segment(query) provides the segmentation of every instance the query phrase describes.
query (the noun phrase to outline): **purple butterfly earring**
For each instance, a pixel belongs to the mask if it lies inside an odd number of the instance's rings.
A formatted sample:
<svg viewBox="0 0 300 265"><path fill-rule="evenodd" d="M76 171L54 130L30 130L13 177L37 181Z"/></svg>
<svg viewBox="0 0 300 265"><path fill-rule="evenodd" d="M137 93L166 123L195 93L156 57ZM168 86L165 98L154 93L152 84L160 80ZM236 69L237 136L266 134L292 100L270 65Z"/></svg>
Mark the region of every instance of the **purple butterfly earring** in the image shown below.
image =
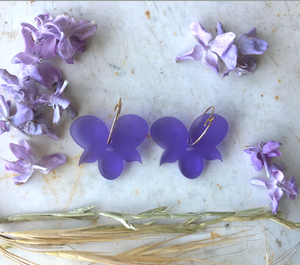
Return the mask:
<svg viewBox="0 0 300 265"><path fill-rule="evenodd" d="M186 177L190 179L197 178L202 173L203 167L203 159L210 160L218 159L222 161L222 156L216 147L225 137L228 131L228 123L223 117L217 114L214 114L214 106L211 106L200 116L194 121L189 131L181 121L172 117L165 117L158 120L151 126L150 133L152 138L159 146L165 150L160 159L160 165L164 163L173 163L178 161L180 172ZM211 114L206 114L209 109L213 108Z"/></svg>
<svg viewBox="0 0 300 265"><path fill-rule="evenodd" d="M118 103L115 107L114 112L118 107L118 110L111 129L110 132L104 123L98 118L94 116L83 116L75 120L70 127L70 132L73 139L78 145L85 149L80 158L79 165L83 163L93 163L98 161L98 167L100 172L103 177L109 180L115 179L121 175L123 168L123 160L129 162L138 161L142 163L141 157L136 148L138 146L145 140L149 129L146 121L142 118L136 115L131 114L120 117L122 103L120 98Z"/></svg>

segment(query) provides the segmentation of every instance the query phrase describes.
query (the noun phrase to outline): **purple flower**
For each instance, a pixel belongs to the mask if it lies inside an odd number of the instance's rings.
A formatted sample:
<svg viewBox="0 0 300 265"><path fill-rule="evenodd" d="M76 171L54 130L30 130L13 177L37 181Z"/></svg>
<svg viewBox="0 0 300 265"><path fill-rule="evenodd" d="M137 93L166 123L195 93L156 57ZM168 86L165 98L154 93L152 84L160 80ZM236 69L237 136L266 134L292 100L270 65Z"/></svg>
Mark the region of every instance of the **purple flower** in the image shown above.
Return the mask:
<svg viewBox="0 0 300 265"><path fill-rule="evenodd" d="M21 64L21 70L19 75L21 79L25 79L30 77L49 88L55 83L61 80L62 76L60 70L56 67L44 61L56 57L56 48L57 42L55 36L50 37L42 43L36 43L32 36L31 30L27 27L22 27L22 33L25 44L25 51L17 54L11 59L12 63Z"/></svg>
<svg viewBox="0 0 300 265"><path fill-rule="evenodd" d="M19 80L17 76L13 75L11 75L8 71L4 69L0 69L0 78L1 78L8 84L1 84L0 87L1 88L11 95L15 100L19 102L22 101L31 101L36 100L36 97L38 93L38 89L36 85L32 79L26 80L22 80L22 84L19 84Z"/></svg>
<svg viewBox="0 0 300 265"><path fill-rule="evenodd" d="M282 164L278 163L273 163L269 168L271 175L269 179L268 180L258 179L252 179L251 178L250 183L254 185L266 187L269 191L269 196L272 202L273 211L271 212L276 215L279 202L284 192L286 193L290 200L295 200L296 197L298 193L298 189L296 181L294 176L290 179L285 178L283 173L280 171L285 168Z"/></svg>
<svg viewBox="0 0 300 265"><path fill-rule="evenodd" d="M0 135L6 132L10 131L10 125L20 130L20 126L26 122L32 120L34 115L32 109L22 104L18 103L16 103L17 112L13 115L11 113L11 104L10 100L6 101L3 95L0 95L0 105L1 103L0 110L0 119L1 117L0 126Z"/></svg>
<svg viewBox="0 0 300 265"><path fill-rule="evenodd" d="M266 142L268 143L260 142L258 145L258 147L254 146L247 146L244 150L244 152L251 155L251 159L254 167L256 171L260 171L263 167L263 163L265 165L267 176L270 177L269 166L270 162L268 158L281 156L281 152L277 149L282 145L280 142L270 141Z"/></svg>
<svg viewBox="0 0 300 265"><path fill-rule="evenodd" d="M57 125L60 120L62 110L66 109L71 119L73 119L76 117L77 113L71 101L67 99L62 97L62 94L64 90L69 82L65 79L64 83L60 82L59 83L57 87L57 91L51 95L47 94L42 94L41 97L34 102L32 102L33 107L37 106L38 105L47 105L52 106L53 110L54 110L53 123L53 124Z"/></svg>
<svg viewBox="0 0 300 265"><path fill-rule="evenodd" d="M268 48L268 43L265 41L261 39L256 38L257 34L256 28L254 27L247 33L241 34L237 39L237 47L240 52L244 55L251 55L255 54L259 55L264 53Z"/></svg>
<svg viewBox="0 0 300 265"><path fill-rule="evenodd" d="M202 63L207 66L211 67L218 75L218 56L222 58L230 67L234 67L234 52L235 54L234 47L228 51L235 38L235 34L231 32L221 34L216 36L216 38L211 42L212 34L204 30L204 29L198 22L193 22L189 25L192 30L192 35L195 36L199 44L189 51L176 57L176 62L183 60L200 60L202 57Z"/></svg>
<svg viewBox="0 0 300 265"><path fill-rule="evenodd" d="M19 127L21 129L25 132L30 135L42 135L46 134L51 138L55 140L56 140L60 139L58 137L51 126L47 120L44 116L44 115L39 108L36 108L34 111L34 118L30 121L27 122Z"/></svg>
<svg viewBox="0 0 300 265"><path fill-rule="evenodd" d="M56 57L56 40L55 36L50 37L45 41L42 44L36 43L32 36L32 33L30 29L26 27L23 27L21 32L22 32L23 37L25 44L25 51L19 53L12 58L12 63L17 63L15 64L22 63L28 65L38 62L42 63L44 60L48 60L52 58Z"/></svg>
<svg viewBox="0 0 300 265"><path fill-rule="evenodd" d="M59 37L55 34L58 41L57 50L60 56L69 64L73 64L73 57L76 51L80 52L84 52L84 48L86 45L85 39L94 33L97 27L95 21L81 20L75 21L73 17L70 17L66 14L62 15L58 15L55 19L43 24L43 26L51 29L54 28L56 32L60 33Z"/></svg>
<svg viewBox="0 0 300 265"><path fill-rule="evenodd" d="M18 177L13 177L14 184L23 184L28 181L32 174L38 171L44 174L48 174L52 169L58 167L66 162L66 156L59 154L55 154L44 156L36 163L36 158L35 154L31 149L29 145L25 140L19 141L19 145L11 143L9 145L11 151L19 160L11 162L4 159L5 166L6 170L14 172L21 175L17 176Z"/></svg>

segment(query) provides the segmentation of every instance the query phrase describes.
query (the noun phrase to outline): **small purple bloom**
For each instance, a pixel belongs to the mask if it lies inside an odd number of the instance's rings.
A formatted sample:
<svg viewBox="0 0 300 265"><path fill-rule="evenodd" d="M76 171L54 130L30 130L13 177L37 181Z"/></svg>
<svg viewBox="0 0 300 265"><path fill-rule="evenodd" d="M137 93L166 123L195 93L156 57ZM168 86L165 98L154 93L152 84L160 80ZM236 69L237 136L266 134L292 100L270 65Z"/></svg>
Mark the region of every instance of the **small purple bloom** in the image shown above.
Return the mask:
<svg viewBox="0 0 300 265"><path fill-rule="evenodd" d="M58 137L51 126L47 120L44 116L44 115L39 108L36 108L34 111L34 118L30 121L27 122L19 127L19 128L25 132L30 135L42 135L46 134L51 138L55 140L56 140L60 139Z"/></svg>
<svg viewBox="0 0 300 265"><path fill-rule="evenodd" d="M27 80L25 79L22 80L21 84L19 84L19 80L17 76L13 75L11 75L8 71L4 69L0 69L0 78L1 78L8 84L2 84L1 83L0 88L4 90L12 96L17 102L23 101L27 102L36 100L36 97L38 93L38 89L36 85L32 79Z"/></svg>
<svg viewBox="0 0 300 265"><path fill-rule="evenodd" d="M52 107L54 111L53 122L56 126L60 120L62 110L67 110L68 113L71 119L73 119L76 117L77 113L71 101L67 99L62 97L62 93L63 93L66 87L69 82L66 79L63 83L61 82L57 85L57 89L56 92L50 95L48 94L42 94L41 97L34 102L32 102L33 107L37 106L38 105L48 105Z"/></svg>
<svg viewBox="0 0 300 265"><path fill-rule="evenodd" d="M0 135L4 133L10 131L10 125L11 125L16 128L20 129L19 127L23 124L33 119L34 115L32 109L22 104L18 103L16 103L17 112L13 115L11 113L11 104L10 100L6 101L3 95L0 95L0 116L1 120L0 125Z"/></svg>
<svg viewBox="0 0 300 265"><path fill-rule="evenodd" d="M19 141L19 145L17 144L10 143L9 146L12 152L19 160L11 162L4 159L5 166L6 170L11 171L20 175L16 177L13 177L14 184L23 184L28 181L32 174L38 171L44 174L48 174L51 170L65 163L66 161L66 156L59 154L55 154L44 156L36 163L36 158L35 154L32 150L29 145L25 140Z"/></svg>
<svg viewBox="0 0 300 265"><path fill-rule="evenodd" d="M275 163L270 166L271 177L267 180L259 179L252 179L251 178L250 183L254 185L266 187L269 191L269 196L272 202L273 211L271 212L276 215L279 202L283 194L284 191L290 199L294 201L298 193L298 189L296 181L294 176L290 179L285 178L283 173L280 171L284 169L284 167L279 163Z"/></svg>
<svg viewBox="0 0 300 265"><path fill-rule="evenodd" d="M280 142L270 141L266 142L268 143L260 142L258 145L258 147L254 146L247 146L244 150L244 152L251 155L251 159L254 167L256 171L260 171L263 167L263 164L265 164L267 175L269 177L270 177L269 166L268 167L269 163L270 162L268 158L273 157L277 157L281 156L281 153L278 148L282 145Z"/></svg>
<svg viewBox="0 0 300 265"><path fill-rule="evenodd" d="M39 62L41 63L45 60L48 60L52 58L56 57L56 40L55 36L49 37L46 41L41 44L36 43L32 36L32 33L30 29L26 27L22 27L22 34L24 39L25 45L25 51L19 53L12 58L12 63L17 63L15 64L22 63L28 65Z"/></svg>
<svg viewBox="0 0 300 265"><path fill-rule="evenodd" d="M58 15L55 19L48 22L44 23L44 27L52 27L56 29L56 31L60 33L60 37L57 37L58 43L57 50L60 56L69 64L73 64L73 57L76 51L79 52L84 52L84 48L86 45L85 39L94 33L97 27L95 21L81 20L75 21L73 17L70 17L66 14L62 15Z"/></svg>
<svg viewBox="0 0 300 265"><path fill-rule="evenodd" d="M218 56L222 58L223 57L227 64L231 67L235 67L236 61L234 64L234 60L235 54L234 47L228 51L235 38L235 34L231 32L221 34L216 36L216 38L211 42L212 34L204 30L204 29L198 22L193 22L189 25L192 30L192 34L196 39L200 45L197 45L191 50L187 52L176 57L176 62L183 60L200 60L202 57L202 63L207 66L213 69L217 74L219 73L218 66Z"/></svg>
<svg viewBox="0 0 300 265"><path fill-rule="evenodd" d="M232 69L234 70L229 70L225 72L222 74L223 76L224 77L228 75L230 71L233 71L236 75L240 76L244 74L247 74L254 73L254 72L256 68L256 58L252 56L244 55L239 54L237 59L237 63L236 68Z"/></svg>

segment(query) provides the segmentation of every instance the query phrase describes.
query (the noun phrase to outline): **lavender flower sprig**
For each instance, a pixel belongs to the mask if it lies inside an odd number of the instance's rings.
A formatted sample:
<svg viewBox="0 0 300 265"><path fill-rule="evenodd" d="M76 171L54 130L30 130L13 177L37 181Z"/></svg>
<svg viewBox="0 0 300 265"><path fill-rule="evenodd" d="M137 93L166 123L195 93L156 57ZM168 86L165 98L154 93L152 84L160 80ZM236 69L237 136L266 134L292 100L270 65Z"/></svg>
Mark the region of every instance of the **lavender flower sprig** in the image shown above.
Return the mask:
<svg viewBox="0 0 300 265"><path fill-rule="evenodd" d="M249 73L253 73L256 67L256 58L250 55L259 55L264 53L268 48L268 43L265 41L257 38L256 28L252 28L249 32L239 35L237 39L236 45L234 44L235 34L231 32L225 32L222 24L218 21L217 28L218 36L212 41L212 34L208 32L197 22L193 22L189 25L192 30L192 35L195 37L199 44L189 51L182 54L176 57L176 62L183 60L200 60L201 58L203 64L213 69L218 75L219 73L218 64L220 59L226 65L227 69L222 75L224 77L228 75L231 71L235 72L238 76Z"/></svg>
<svg viewBox="0 0 300 265"><path fill-rule="evenodd" d="M31 176L36 172L40 172L43 174L47 174L53 169L65 163L67 158L61 154L55 154L44 156L36 163L36 156L29 145L25 140L19 141L19 145L11 143L9 145L11 152L19 159L16 161L8 161L4 159L3 160L5 164L5 169L21 175L12 178L15 184L20 185L18 184L23 184L28 181Z"/></svg>
<svg viewBox="0 0 300 265"><path fill-rule="evenodd" d="M285 192L290 200L295 200L298 193L298 189L295 177L293 175L291 179L286 178L282 172L286 167L281 163L271 163L271 158L281 156L281 153L278 148L283 144L273 141L266 142L268 143L261 142L256 146L246 146L244 150L247 154L251 155L251 159L254 166L255 170L260 171L264 165L268 179L267 180L254 178L250 180L251 184L264 187L268 189L270 198L272 202L273 212L272 210L273 215L277 213L277 209L281 198Z"/></svg>

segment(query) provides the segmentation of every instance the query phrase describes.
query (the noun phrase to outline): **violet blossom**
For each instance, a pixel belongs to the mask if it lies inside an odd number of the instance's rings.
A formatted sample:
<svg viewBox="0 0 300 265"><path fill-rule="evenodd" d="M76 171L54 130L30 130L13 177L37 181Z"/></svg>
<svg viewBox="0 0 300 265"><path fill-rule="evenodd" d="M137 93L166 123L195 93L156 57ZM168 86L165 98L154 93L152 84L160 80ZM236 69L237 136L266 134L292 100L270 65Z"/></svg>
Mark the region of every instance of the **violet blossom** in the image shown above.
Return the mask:
<svg viewBox="0 0 300 265"><path fill-rule="evenodd" d="M189 25L192 30L192 34L196 39L200 45L197 45L191 50L180 55L176 57L176 62L183 60L198 60L202 59L202 63L207 66L213 69L217 74L219 73L218 64L218 56L222 58L232 68L234 68L236 63L234 62L235 52L233 48L228 51L228 49L234 41L235 35L234 33L230 32L217 35L215 39L211 41L212 37L212 34L206 31L198 22L193 22Z"/></svg>
<svg viewBox="0 0 300 265"><path fill-rule="evenodd" d="M236 48L238 51L238 55L236 61L236 67L229 66L227 62L222 58L228 69L222 75L224 77L228 75L230 71L234 71L236 75L240 76L244 74L253 73L256 68L256 58L249 55L259 55L264 53L268 48L268 43L261 39L256 38L257 34L256 28L254 27L247 33L242 34L238 36L236 45L232 44L228 50L229 51ZM225 32L222 25L219 21L217 25L218 34L222 34Z"/></svg>
<svg viewBox="0 0 300 265"><path fill-rule="evenodd" d="M36 100L36 101L32 102L33 107L37 106L38 105L48 105L52 107L54 111L53 122L56 126L60 120L62 110L67 110L68 113L71 119L73 119L76 117L77 113L72 102L71 101L67 99L62 97L62 94L64 91L69 82L66 79L63 83L59 82L57 86L56 92L50 95L48 94L42 94L41 97Z"/></svg>
<svg viewBox="0 0 300 265"><path fill-rule="evenodd" d="M36 172L40 172L43 174L47 174L53 169L65 163L67 158L61 154L55 154L44 156L36 163L36 155L32 150L29 145L25 140L20 140L19 144L15 144L11 143L9 145L10 149L14 155L19 159L13 162L3 159L5 164L5 169L21 175L12 178L15 184L20 185L18 184L23 184L28 181L29 178Z"/></svg>
<svg viewBox="0 0 300 265"><path fill-rule="evenodd" d="M23 101L27 102L36 100L36 97L38 93L38 89L36 85L32 79L27 80L25 79L20 82L19 81L18 77L9 73L8 71L4 69L0 69L0 78L2 78L6 83L7 84L2 84L1 83L0 88L4 90L12 96L17 102Z"/></svg>
<svg viewBox="0 0 300 265"><path fill-rule="evenodd" d="M256 171L260 171L263 167L264 164L265 166L266 172L268 177L270 177L269 166L268 166L270 161L269 161L271 157L277 157L281 156L281 153L278 148L282 145L282 143L273 141L268 141L267 143L261 142L259 143L257 147L255 146L247 146L244 148L244 152L251 155L251 159L254 167Z"/></svg>
<svg viewBox="0 0 300 265"><path fill-rule="evenodd" d="M258 179L251 179L250 182L251 184L259 186L263 186L267 188L269 192L269 196L272 202L272 205L273 209L272 213L275 214L277 213L277 209L281 198L282 197L284 192L286 193L290 200L295 200L296 197L298 193L298 189L296 181L294 176L290 179L285 178L283 173L280 171L285 168L282 164L278 163L273 163L269 168L271 175L269 179L268 180Z"/></svg>
<svg viewBox="0 0 300 265"><path fill-rule="evenodd" d="M23 79L27 77L30 77L49 88L55 83L61 80L62 75L59 69L49 63L43 61L56 57L56 44L57 46L55 35L49 38L41 44L35 42L32 36L32 33L30 29L26 27L22 27L22 33L25 44L25 51L19 53L13 57L11 61L12 63L21 64L21 70L19 76Z"/></svg>
<svg viewBox="0 0 300 265"><path fill-rule="evenodd" d="M28 121L32 120L34 115L32 109L22 104L18 103L16 103L17 112L13 115L12 116L11 109L11 104L10 100L6 101L3 95L0 95L0 105L1 103L0 110L0 135L4 133L5 132L9 132L10 130L10 126L12 126L21 131L20 126Z"/></svg>
<svg viewBox="0 0 300 265"><path fill-rule="evenodd" d="M42 135L46 134L47 135L51 138L55 140L59 139L57 135L41 111L40 108L35 108L34 112L34 116L32 120L27 122L19 127L21 129L25 132L30 135Z"/></svg>

